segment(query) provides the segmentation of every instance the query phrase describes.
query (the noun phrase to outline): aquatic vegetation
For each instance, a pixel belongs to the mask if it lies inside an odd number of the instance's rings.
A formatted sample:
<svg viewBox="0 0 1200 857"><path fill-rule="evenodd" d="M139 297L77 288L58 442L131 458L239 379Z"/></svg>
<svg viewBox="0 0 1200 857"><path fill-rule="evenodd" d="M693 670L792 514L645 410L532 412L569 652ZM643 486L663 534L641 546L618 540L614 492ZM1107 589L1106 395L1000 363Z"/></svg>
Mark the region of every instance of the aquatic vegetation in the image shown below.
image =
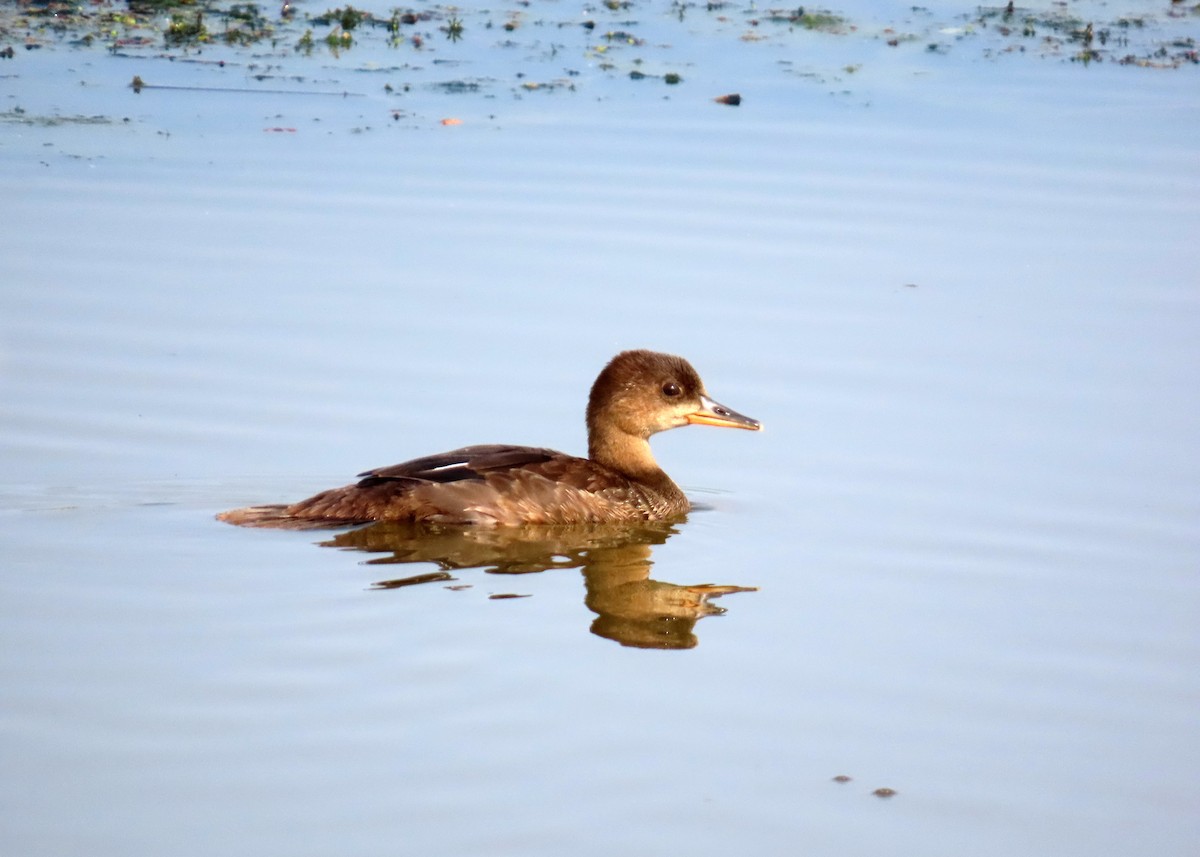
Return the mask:
<svg viewBox="0 0 1200 857"><path fill-rule="evenodd" d="M609 31L604 34L603 38L610 43L618 43L633 46L640 46L645 44L644 40L639 38L628 32L624 31Z"/></svg>
<svg viewBox="0 0 1200 857"><path fill-rule="evenodd" d="M342 50L350 48L354 43L353 31L365 24L376 24L376 20L371 13L357 9L350 5L329 10L310 19L311 23L320 26L333 26L331 30L321 40L333 55L338 56ZM296 50L309 55L315 45L311 30L307 30L296 45Z"/></svg>
<svg viewBox="0 0 1200 857"><path fill-rule="evenodd" d="M324 26L335 25L346 31L351 31L367 20L372 20L371 14L357 9L348 5L344 8L339 8L328 11L311 19L314 24Z"/></svg>
<svg viewBox="0 0 1200 857"><path fill-rule="evenodd" d="M253 44L270 35L272 29L256 3L234 4L225 14L225 29L221 37L225 43L233 45L246 45Z"/></svg>
<svg viewBox="0 0 1200 857"><path fill-rule="evenodd" d="M336 28L326 35L324 41L328 48L336 55L339 50L350 47L353 43L353 38L351 34L348 30L340 28Z"/></svg>
<svg viewBox="0 0 1200 857"><path fill-rule="evenodd" d="M505 0L491 8L433 4L416 8L398 6L381 15L347 4L308 14L288 0L278 4L242 0L37 0L0 5L0 59L14 59L21 51L57 44L79 49L102 47L121 55L156 50L194 52L217 46L240 48L262 46L309 55L316 49L336 54L370 38L393 49L426 49L437 55L430 35L439 30L449 42L460 42L470 28L502 30L513 37L480 49L537 47L543 59L574 54L590 62L595 73L636 78L638 59L659 67L670 63L671 38L664 28L684 26L683 33L702 32L718 46L722 39L750 44L765 43L795 47L806 38L879 39L892 48L922 53L931 59L971 47L990 60L1030 55L1089 65L1106 62L1140 68L1177 68L1200 64L1197 48L1200 2L1187 0L1148 12L1113 11L1104 19L1105 3L1048 4L1028 8L1009 2L994 6L970 7L948 20L921 6L904 7L895 22L869 27L834 9L797 6L764 7L751 0L675 0L661 6L612 0L591 7L591 17L580 20L553 3L536 0ZM848 74L859 66L856 59L831 60L826 72ZM551 31L582 34L584 44L571 45L569 37L547 43L543 35ZM658 73L672 85L682 78Z"/></svg>
<svg viewBox="0 0 1200 857"><path fill-rule="evenodd" d="M482 87L482 83L477 80L450 80L432 84L432 87L445 93L452 94L460 94L478 92Z"/></svg>
<svg viewBox="0 0 1200 857"><path fill-rule="evenodd" d="M1025 9L1011 2L1001 7L982 7L967 20L1009 42L1037 40L1036 49L1043 54L1064 54L1072 61L1087 64L1109 60L1125 65L1176 67L1199 62L1195 51L1185 44L1170 42L1147 48L1140 57L1128 51L1131 45L1130 30L1145 30L1149 16L1122 16L1106 23L1081 18L1064 5L1046 10Z"/></svg>
<svg viewBox="0 0 1200 857"><path fill-rule="evenodd" d="M758 25L764 22L776 24L785 24L802 28L808 30L838 33L846 31L849 26L847 19L828 10L809 11L802 7L785 10L773 9L760 14L754 6L750 6L747 11L752 25ZM719 4L721 8L727 4Z"/></svg>
<svg viewBox="0 0 1200 857"><path fill-rule="evenodd" d="M115 120L110 117L101 115L31 115L19 106L10 111L0 112L0 122L15 124L45 127L52 127L66 125L105 125L114 124Z"/></svg>
<svg viewBox="0 0 1200 857"><path fill-rule="evenodd" d="M847 27L848 23L846 19L829 11L823 11L809 12L799 8L797 17L792 18L790 22L809 30L816 30L830 32L841 32Z"/></svg>
<svg viewBox="0 0 1200 857"><path fill-rule="evenodd" d="M150 15L159 14L173 10L183 6L197 6L195 0L130 0L127 4L131 13L135 15Z"/></svg>
<svg viewBox="0 0 1200 857"><path fill-rule="evenodd" d="M389 43L392 47L396 47L402 41L401 27L404 22L405 15L398 9L393 9L392 14L387 23L387 28L389 35Z"/></svg>
<svg viewBox="0 0 1200 857"><path fill-rule="evenodd" d="M194 13L177 13L172 15L164 34L165 41L168 46L178 46L184 44L206 42L211 39L203 20L203 13L198 11Z"/></svg>

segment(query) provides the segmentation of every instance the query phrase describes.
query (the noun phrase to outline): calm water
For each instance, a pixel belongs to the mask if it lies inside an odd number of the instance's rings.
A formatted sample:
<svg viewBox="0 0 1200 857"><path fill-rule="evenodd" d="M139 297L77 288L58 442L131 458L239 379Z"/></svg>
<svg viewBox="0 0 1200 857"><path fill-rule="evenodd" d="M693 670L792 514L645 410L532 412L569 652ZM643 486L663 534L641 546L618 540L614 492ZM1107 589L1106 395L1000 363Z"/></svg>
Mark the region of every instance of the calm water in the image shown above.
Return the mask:
<svg viewBox="0 0 1200 857"><path fill-rule="evenodd" d="M578 29L531 22L502 37L394 51L366 42L342 55L251 52L275 77L257 81L243 52L211 49L226 67L49 45L0 64L1 127L0 332L0 846L12 855L661 854L1193 855L1200 844L1200 454L1200 170L1196 70L1071 63L1060 55L995 53L993 35L930 35L962 24L939 3L921 33L948 48L889 47L875 34L738 38L738 27L639 10L648 72L682 68L683 84L629 80L630 48L605 70ZM380 591L373 583L438 570L433 563L395 564L319 534L237 530L212 520L224 507L301 498L365 469L472 442L530 443L581 452L585 391L604 361L623 347L651 347L689 356L716 398L766 423L762 434L692 428L656 438L659 459L702 507L686 524L624 544L550 546L564 567L518 575L452 569L452 580ZM758 588L714 600L725 613L668 623L681 650L656 649L655 625L612 619L611 581L624 573L676 601L691 583ZM133 74L160 85L360 92L347 96L127 88ZM745 96L737 109L710 100L733 90ZM476 81L458 94L435 83Z"/></svg>

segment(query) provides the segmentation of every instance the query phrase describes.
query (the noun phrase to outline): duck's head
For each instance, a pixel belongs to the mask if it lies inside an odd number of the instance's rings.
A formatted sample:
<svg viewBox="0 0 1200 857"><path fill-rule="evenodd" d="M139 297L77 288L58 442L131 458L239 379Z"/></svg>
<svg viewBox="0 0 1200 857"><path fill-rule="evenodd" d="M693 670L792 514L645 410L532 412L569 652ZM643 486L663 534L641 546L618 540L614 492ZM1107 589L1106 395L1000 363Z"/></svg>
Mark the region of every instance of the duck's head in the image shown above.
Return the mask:
<svg viewBox="0 0 1200 857"><path fill-rule="evenodd" d="M760 431L761 423L711 400L696 370L684 358L645 350L624 351L614 357L599 375L591 390L587 411L587 422L590 438L618 434L643 439L661 431L690 424L700 424Z"/></svg>

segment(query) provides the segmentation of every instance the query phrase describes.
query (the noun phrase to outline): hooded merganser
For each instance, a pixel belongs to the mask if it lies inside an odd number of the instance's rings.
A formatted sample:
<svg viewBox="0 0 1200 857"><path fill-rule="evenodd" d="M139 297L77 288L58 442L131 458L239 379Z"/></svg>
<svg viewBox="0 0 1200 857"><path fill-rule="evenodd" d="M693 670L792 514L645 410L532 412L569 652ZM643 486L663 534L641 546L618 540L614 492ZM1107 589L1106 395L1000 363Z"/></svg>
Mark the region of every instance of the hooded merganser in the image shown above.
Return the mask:
<svg viewBox="0 0 1200 857"><path fill-rule="evenodd" d="M761 424L709 399L698 373L683 358L644 350L623 351L609 362L592 386L587 409L588 458L579 458L549 449L502 445L472 446L362 473L358 483L326 491L292 505L259 506L222 512L217 518L237 525L299 529L385 521L454 525L530 525L672 520L683 517L692 508L686 496L655 462L647 439L654 433L692 423L759 431Z"/></svg>

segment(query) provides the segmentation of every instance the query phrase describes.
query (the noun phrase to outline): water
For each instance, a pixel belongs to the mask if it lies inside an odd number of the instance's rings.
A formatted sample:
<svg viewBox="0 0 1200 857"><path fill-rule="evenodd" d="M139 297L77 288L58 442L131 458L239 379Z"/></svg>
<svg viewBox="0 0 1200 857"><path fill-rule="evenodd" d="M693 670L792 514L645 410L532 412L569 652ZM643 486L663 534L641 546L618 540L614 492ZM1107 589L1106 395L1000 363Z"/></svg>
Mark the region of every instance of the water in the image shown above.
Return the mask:
<svg viewBox="0 0 1200 857"><path fill-rule="evenodd" d="M5 104L37 117L108 116L112 123L0 126L5 198L0 244L0 480L3 847L13 854L468 854L655 853L1194 854L1196 822L1200 394L1195 70L1070 63L1060 56L993 54L948 36L944 55L851 36L746 43L712 23L679 28L646 12L646 65L683 67L679 88L599 69L561 28L517 29L518 58L473 42L429 48L416 71L366 72L416 61L364 43L338 58L273 55L284 88L362 91L357 98L127 89L130 80L253 87L244 66L216 67L47 46L0 66ZM695 620L683 651L624 645L598 631L596 568L509 575L453 569L452 580L380 591L373 583L435 570L431 564L366 564L389 555L317 546L328 534L238 530L212 520L225 507L301 498L366 469L473 442L528 443L581 452L585 390L606 359L626 346L684 353L719 400L765 422L763 434L692 428L655 438L659 460L703 508L622 565L661 584L757 587L712 601L726 612ZM512 62L548 81L576 66L575 90L517 91ZM424 82L485 79L483 90L451 95ZM961 22L936 6L927 30ZM745 97L736 109L709 100L731 90Z"/></svg>

